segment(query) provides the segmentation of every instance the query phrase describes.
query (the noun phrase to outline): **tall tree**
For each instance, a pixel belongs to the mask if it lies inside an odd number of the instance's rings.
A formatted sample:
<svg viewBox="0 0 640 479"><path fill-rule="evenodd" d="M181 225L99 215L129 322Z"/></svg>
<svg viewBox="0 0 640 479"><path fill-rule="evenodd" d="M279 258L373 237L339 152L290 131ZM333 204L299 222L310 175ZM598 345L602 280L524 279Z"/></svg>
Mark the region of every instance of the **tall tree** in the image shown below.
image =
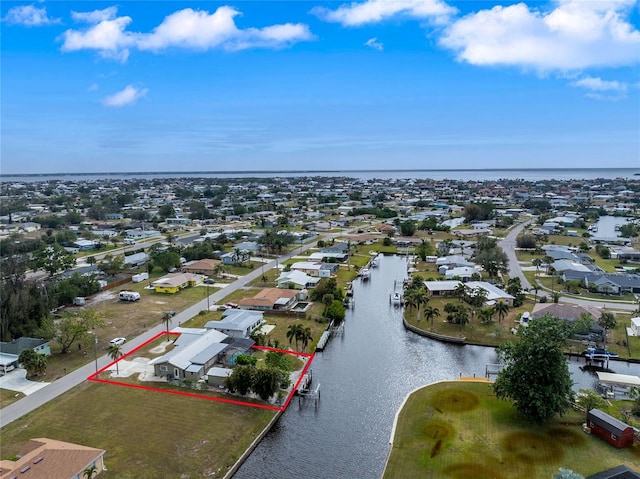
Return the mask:
<svg viewBox="0 0 640 479"><path fill-rule="evenodd" d="M67 270L76 264L75 256L71 253L70 253L58 243L47 246L43 246L34 252L32 261L35 268L42 268L52 276L57 272Z"/></svg>
<svg viewBox="0 0 640 479"><path fill-rule="evenodd" d="M598 323L604 330L604 342L606 346L606 340L608 333L611 329L615 328L617 322L616 317L614 313L609 311L603 311L599 319L598 318Z"/></svg>
<svg viewBox="0 0 640 479"><path fill-rule="evenodd" d="M527 328L521 328L519 333L521 337L519 342L508 342L500 346L497 350L499 357L506 366L499 374L493 386L494 391L499 399L511 399L517 411L529 421L539 424L547 423L558 414L562 415L570 406L573 394L572 383L566 359L563 353L563 347L569 332L566 324L548 316L544 316L531 322Z"/></svg>
<svg viewBox="0 0 640 479"><path fill-rule="evenodd" d="M54 332L53 339L59 343L61 348L61 353L66 353L75 342L88 339L90 331L95 328L104 326L104 321L100 318L94 310L86 309L80 311L76 314L72 313L63 313L62 318L58 323L54 325Z"/></svg>
<svg viewBox="0 0 640 479"><path fill-rule="evenodd" d="M431 322L431 326L433 327L434 318L438 317L440 316L440 312L438 308L437 307L427 306L424 311L424 315L426 320Z"/></svg>
<svg viewBox="0 0 640 479"><path fill-rule="evenodd" d="M504 300L499 300L494 306L495 313L498 315L498 318L500 324L503 318L504 319L510 308L509 304L503 301Z"/></svg>
<svg viewBox="0 0 640 479"><path fill-rule="evenodd" d="M116 364L116 368L117 374L119 374L119 370L118 361L123 355L121 345L117 344L111 344L108 349L108 354L110 358L114 361L116 361L115 366Z"/></svg>
<svg viewBox="0 0 640 479"><path fill-rule="evenodd" d="M299 333L301 327L302 326L298 323L289 325L286 335L286 336L289 341L290 345L294 339L295 340L296 346L295 346L297 351L298 347Z"/></svg>

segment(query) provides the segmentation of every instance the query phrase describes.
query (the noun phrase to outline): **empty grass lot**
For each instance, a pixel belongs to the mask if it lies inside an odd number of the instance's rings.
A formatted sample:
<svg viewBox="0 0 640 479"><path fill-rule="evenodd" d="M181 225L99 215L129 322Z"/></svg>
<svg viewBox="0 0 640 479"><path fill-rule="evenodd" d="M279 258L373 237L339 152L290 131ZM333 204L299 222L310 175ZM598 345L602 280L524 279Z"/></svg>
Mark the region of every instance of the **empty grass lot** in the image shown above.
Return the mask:
<svg viewBox="0 0 640 479"><path fill-rule="evenodd" d="M551 478L562 466L586 476L623 464L637 470L640 468L640 445L625 449L617 449L598 438L584 433L581 428L585 415L574 411L544 427L531 426L519 417L509 402L496 399L489 383L463 382L439 383L422 388L411 395L400 414L391 451L383 479L433 478L476 479Z"/></svg>
<svg viewBox="0 0 640 479"><path fill-rule="evenodd" d="M246 449L274 415L273 411L135 389L119 386L86 382L1 430L3 458L14 456L31 437L48 437L107 450L104 458L107 470L99 477L124 479L221 477Z"/></svg>

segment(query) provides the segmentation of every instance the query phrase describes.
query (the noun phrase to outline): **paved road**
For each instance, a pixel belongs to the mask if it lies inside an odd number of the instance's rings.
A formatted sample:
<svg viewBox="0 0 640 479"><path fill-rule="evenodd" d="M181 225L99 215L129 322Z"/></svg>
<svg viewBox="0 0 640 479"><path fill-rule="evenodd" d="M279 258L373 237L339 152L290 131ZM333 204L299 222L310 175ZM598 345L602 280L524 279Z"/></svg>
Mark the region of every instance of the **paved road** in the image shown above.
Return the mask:
<svg viewBox="0 0 640 479"><path fill-rule="evenodd" d="M101 356L88 364L68 374L33 393L19 400L0 410L0 428L18 419L83 382L98 370L106 366L112 361L106 354L102 355L103 351L98 351ZM266 271L275 267L282 262L309 249L315 245L316 237L314 240L295 248L294 251L264 264L264 268L259 268L229 284L225 288L214 293L174 316L169 325L170 329L176 327L194 317L202 310L207 310L207 306L221 302L225 297L243 287L249 282L261 277L263 270ZM161 323L126 343L122 349L125 354L138 347L165 329L165 324Z"/></svg>
<svg viewBox="0 0 640 479"><path fill-rule="evenodd" d="M529 290L533 288L529 281L527 280L517 259L515 251L517 237L525 227L531 223L534 219L531 219L514 227L503 240L499 241L498 244L505 252L509 260L509 277L519 277L523 288ZM567 303L577 304L585 306L594 306L598 307L603 306L609 309L627 311L632 311L637 309L637 304L624 301L609 300L605 301L592 299L584 299L563 295L560 291L562 302ZM550 290L540 286L538 293L538 297L546 296L550 297Z"/></svg>
<svg viewBox="0 0 640 479"><path fill-rule="evenodd" d="M504 239L499 241L498 245L503 249L507 256L509 261L508 265L510 277L516 277L520 278L522 288L529 290L533 287L532 286L525 276L518 262L515 251L517 236L534 220L532 219L519 224L512 228Z"/></svg>

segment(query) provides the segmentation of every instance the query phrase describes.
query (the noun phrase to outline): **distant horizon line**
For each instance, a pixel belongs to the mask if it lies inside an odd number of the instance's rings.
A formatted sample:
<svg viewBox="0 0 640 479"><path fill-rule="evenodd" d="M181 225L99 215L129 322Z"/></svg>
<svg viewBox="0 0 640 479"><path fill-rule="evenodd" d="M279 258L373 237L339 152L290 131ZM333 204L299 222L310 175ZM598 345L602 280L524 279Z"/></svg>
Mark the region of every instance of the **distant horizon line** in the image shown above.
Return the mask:
<svg viewBox="0 0 640 479"><path fill-rule="evenodd" d="M27 177L50 176L84 176L115 175L164 175L177 174L181 175L194 174L261 174L296 173L307 174L312 173L316 174L321 173L372 173L379 172L383 173L394 172L444 172L448 171L459 172L466 172L475 171L480 172L503 171L583 171L636 170L640 173L640 167L569 167L555 168L551 167L541 168L512 168L437 168L377 169L362 169L344 170L340 169L310 170L285 169L281 170L238 170L186 171L153 171L107 172L59 172L37 173L0 173L0 177Z"/></svg>

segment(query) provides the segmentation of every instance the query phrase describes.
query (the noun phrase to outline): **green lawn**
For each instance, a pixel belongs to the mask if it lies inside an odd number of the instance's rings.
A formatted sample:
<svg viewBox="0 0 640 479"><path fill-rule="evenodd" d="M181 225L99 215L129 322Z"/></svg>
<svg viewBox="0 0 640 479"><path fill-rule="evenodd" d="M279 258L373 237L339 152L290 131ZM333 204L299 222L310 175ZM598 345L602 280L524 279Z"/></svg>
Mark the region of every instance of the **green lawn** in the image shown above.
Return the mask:
<svg viewBox="0 0 640 479"><path fill-rule="evenodd" d="M14 402L26 396L19 392L2 389L0 389L0 409L5 407Z"/></svg>
<svg viewBox="0 0 640 479"><path fill-rule="evenodd" d="M511 328L518 326L516 322L524 311L530 311L533 306L533 300L526 300L523 306L511 309L500 322L496 315L493 321L483 325L477 318L472 316L470 322L462 328L458 325L445 322L447 314L444 310L445 304L449 302L459 305L459 298L432 298L429 302L429 306L437 308L441 315L433 320L433 325L421 317L418 321L416 308L405 308L405 319L411 324L421 329L443 335L455 337L466 337L468 342L496 346L507 340L516 338L510 332Z"/></svg>
<svg viewBox="0 0 640 479"><path fill-rule="evenodd" d="M99 477L124 479L131 478L142 479L164 477L222 477L274 415L273 411L104 384L85 383L0 430L2 441L2 459L15 455L30 438L45 437L81 444L106 450L105 463L107 470Z"/></svg>
<svg viewBox="0 0 640 479"><path fill-rule="evenodd" d="M383 479L440 478L508 479L513 478L550 478L563 466L586 476L623 464L636 469L640 468L640 445L621 450L617 449L598 438L582 432L581 425L585 419L584 414L572 411L545 427L532 426L522 421L509 402L497 400L493 394L489 383L466 382L446 382L428 386L412 394L400 413L392 448Z"/></svg>

